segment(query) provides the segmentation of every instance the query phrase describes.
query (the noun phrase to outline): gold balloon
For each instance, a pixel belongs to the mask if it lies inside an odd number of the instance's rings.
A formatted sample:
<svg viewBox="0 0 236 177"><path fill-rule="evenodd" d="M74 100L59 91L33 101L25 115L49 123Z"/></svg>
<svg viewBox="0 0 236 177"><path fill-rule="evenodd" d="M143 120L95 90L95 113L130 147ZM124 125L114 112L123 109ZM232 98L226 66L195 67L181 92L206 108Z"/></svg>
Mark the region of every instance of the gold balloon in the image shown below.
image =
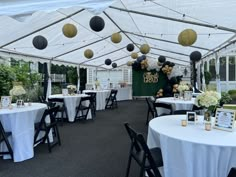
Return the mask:
<svg viewBox="0 0 236 177"><path fill-rule="evenodd" d="M119 43L122 39L122 37L120 33L113 33L111 37L111 41L114 43Z"/></svg>
<svg viewBox="0 0 236 177"><path fill-rule="evenodd" d="M127 64L127 66L132 66L133 62L134 61L128 61Z"/></svg>
<svg viewBox="0 0 236 177"><path fill-rule="evenodd" d="M65 36L69 38L71 38L75 37L77 33L77 29L75 25L71 24L67 23L69 24L65 24L63 27L62 31Z"/></svg>
<svg viewBox="0 0 236 177"><path fill-rule="evenodd" d="M190 46L196 42L197 38L197 34L194 30L190 29L186 29L184 30L179 34L178 39L179 44L181 44L183 46Z"/></svg>
<svg viewBox="0 0 236 177"><path fill-rule="evenodd" d="M86 49L84 52L84 56L89 59L93 57L93 51L90 49Z"/></svg>
<svg viewBox="0 0 236 177"><path fill-rule="evenodd" d="M132 58L134 59L138 58L138 54L135 52L134 51L131 55Z"/></svg>
<svg viewBox="0 0 236 177"><path fill-rule="evenodd" d="M146 54L149 53L150 49L149 45L147 44L143 44L142 46L141 44L140 51L142 54Z"/></svg>

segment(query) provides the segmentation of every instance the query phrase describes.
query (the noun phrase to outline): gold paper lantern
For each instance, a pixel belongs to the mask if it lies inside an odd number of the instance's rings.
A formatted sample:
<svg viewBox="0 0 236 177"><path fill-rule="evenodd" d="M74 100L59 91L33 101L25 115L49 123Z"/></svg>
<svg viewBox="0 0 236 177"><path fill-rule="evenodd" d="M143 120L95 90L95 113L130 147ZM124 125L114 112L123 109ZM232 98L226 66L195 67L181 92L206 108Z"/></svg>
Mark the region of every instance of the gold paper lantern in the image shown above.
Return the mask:
<svg viewBox="0 0 236 177"><path fill-rule="evenodd" d="M84 56L89 59L93 57L93 51L90 49L86 49L84 52Z"/></svg>
<svg viewBox="0 0 236 177"><path fill-rule="evenodd" d="M197 34L194 30L190 29L186 29L184 30L179 34L178 39L179 44L181 44L183 46L190 46L196 42L197 38Z"/></svg>
<svg viewBox="0 0 236 177"><path fill-rule="evenodd" d="M134 51L131 55L132 58L134 59L138 58L138 54L135 52Z"/></svg>
<svg viewBox="0 0 236 177"><path fill-rule="evenodd" d="M142 46L141 44L140 51L142 54L146 54L149 53L150 49L149 45L147 44L143 44Z"/></svg>
<svg viewBox="0 0 236 177"><path fill-rule="evenodd" d="M64 25L62 30L64 35L69 38L71 38L75 37L77 33L77 29L75 25L71 24L67 23L69 24L66 24Z"/></svg>
<svg viewBox="0 0 236 177"><path fill-rule="evenodd" d="M114 43L119 43L122 39L122 37L120 33L113 33L111 37L111 41Z"/></svg>

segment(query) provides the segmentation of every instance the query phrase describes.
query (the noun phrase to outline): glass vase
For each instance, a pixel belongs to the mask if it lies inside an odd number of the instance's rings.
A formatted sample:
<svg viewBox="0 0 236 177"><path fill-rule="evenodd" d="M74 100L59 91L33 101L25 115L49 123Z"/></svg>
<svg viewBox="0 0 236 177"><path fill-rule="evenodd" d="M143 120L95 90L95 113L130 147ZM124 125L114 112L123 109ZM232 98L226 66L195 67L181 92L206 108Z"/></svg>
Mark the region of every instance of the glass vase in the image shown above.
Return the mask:
<svg viewBox="0 0 236 177"><path fill-rule="evenodd" d="M212 111L211 111L207 109L205 109L204 112L204 121L206 122L210 122L211 121L211 117Z"/></svg>

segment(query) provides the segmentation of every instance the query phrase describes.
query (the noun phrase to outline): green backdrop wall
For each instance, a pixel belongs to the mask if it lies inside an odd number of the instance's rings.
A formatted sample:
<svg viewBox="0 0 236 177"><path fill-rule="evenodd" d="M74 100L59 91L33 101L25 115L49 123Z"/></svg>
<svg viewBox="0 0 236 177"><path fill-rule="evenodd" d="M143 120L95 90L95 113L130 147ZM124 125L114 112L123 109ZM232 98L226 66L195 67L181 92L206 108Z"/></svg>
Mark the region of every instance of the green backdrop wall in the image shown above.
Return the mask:
<svg viewBox="0 0 236 177"><path fill-rule="evenodd" d="M166 75L161 71L158 72L154 70L152 71L142 70L138 70L140 71L133 70L132 82L132 86L133 96L152 96L156 95L157 91L161 88L164 88L167 83L168 79ZM148 72L150 72L153 74L157 73L158 75L158 82L156 83L145 83L144 80L144 74Z"/></svg>

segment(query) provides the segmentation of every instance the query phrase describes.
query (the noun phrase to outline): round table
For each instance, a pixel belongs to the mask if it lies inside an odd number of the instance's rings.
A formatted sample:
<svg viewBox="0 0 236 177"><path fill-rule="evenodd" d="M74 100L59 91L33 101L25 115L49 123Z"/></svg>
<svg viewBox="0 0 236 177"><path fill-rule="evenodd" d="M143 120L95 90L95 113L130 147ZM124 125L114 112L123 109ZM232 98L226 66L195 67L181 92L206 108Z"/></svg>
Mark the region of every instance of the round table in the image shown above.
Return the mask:
<svg viewBox="0 0 236 177"><path fill-rule="evenodd" d="M198 116L202 123L194 124L190 124L186 127L181 127L181 120L186 119L186 115L170 115L156 118L150 121L149 126L147 143L150 148L155 147L161 147L164 164L164 171L165 177L226 177L231 167L236 167L236 132L228 132L220 130L214 129L207 131L204 129L203 118L202 116Z"/></svg>
<svg viewBox="0 0 236 177"><path fill-rule="evenodd" d="M80 101L81 97L86 97L89 95L83 94L68 95L56 94L54 95L50 95L49 98L63 98L64 100L65 105L67 109L67 113L69 122L74 122L75 118L76 110L76 106L78 106ZM91 113L91 111L89 111L87 118L90 119L92 118Z"/></svg>
<svg viewBox="0 0 236 177"><path fill-rule="evenodd" d="M14 103L12 109L0 109L0 120L2 123L5 130L6 131L12 132L12 135L10 141L13 150L14 162L18 162L32 158L34 155L34 151L33 147L34 141L34 123L40 121L42 117L44 111L47 107L47 105L46 104L38 103L33 103L30 107L26 102L24 107L17 108L17 107ZM1 148L5 148L3 145Z"/></svg>
<svg viewBox="0 0 236 177"><path fill-rule="evenodd" d="M109 95L110 94L110 90L83 90L83 93L87 94L85 93L91 92L96 93L96 110L104 110L106 105L106 99Z"/></svg>
<svg viewBox="0 0 236 177"><path fill-rule="evenodd" d="M156 102L167 103L171 104L172 106L173 111L178 110L192 110L193 104L194 106L195 98L190 99L192 100L186 100L186 101L182 99L177 99L173 97L163 97L165 98L160 98L156 99Z"/></svg>

